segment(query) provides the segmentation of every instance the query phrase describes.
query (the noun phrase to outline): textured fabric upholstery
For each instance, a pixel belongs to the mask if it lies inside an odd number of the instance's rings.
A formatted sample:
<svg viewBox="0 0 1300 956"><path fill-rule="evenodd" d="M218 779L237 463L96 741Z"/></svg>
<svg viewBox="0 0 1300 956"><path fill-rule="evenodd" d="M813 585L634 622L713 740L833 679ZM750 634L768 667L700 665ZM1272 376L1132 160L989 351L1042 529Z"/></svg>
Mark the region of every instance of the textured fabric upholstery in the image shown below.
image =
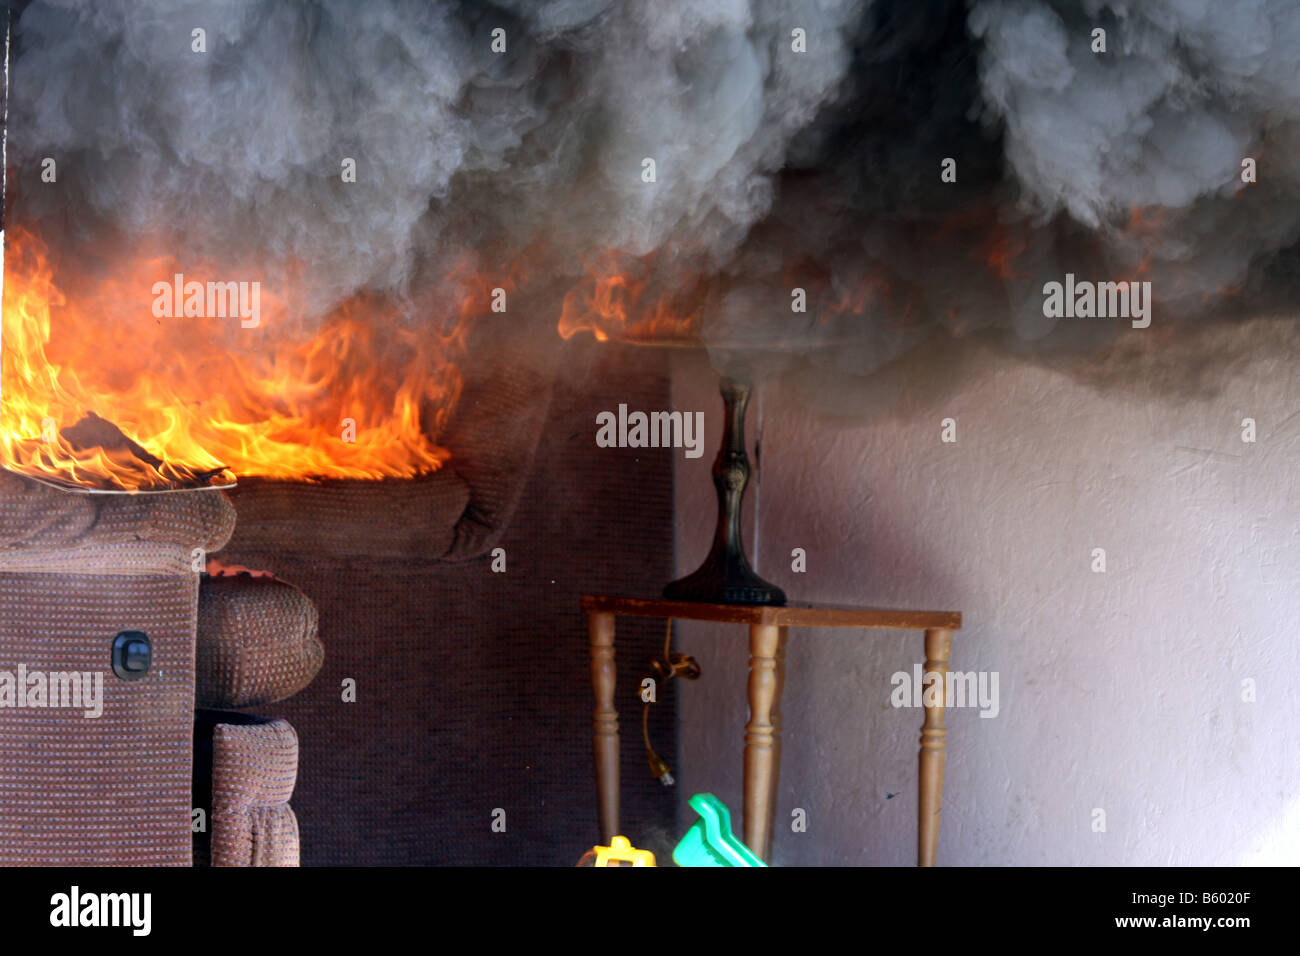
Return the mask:
<svg viewBox="0 0 1300 956"><path fill-rule="evenodd" d="M205 576L199 594L196 665L196 699L198 707L223 709L258 707L294 695L313 679L323 663L324 648L317 639L317 610L300 590L273 577L238 574Z"/></svg>
<svg viewBox="0 0 1300 956"><path fill-rule="evenodd" d="M277 557L287 552L314 556L319 565L342 570L356 560L410 561L413 556L433 561L452 547L455 525L470 501L468 485L456 472L446 469L412 480L298 482L247 478L229 493L240 515L234 538L241 558L251 566L273 567ZM364 526L364 534L358 535L357 524Z"/></svg>
<svg viewBox="0 0 1300 956"><path fill-rule="evenodd" d="M217 490L149 495L85 494L53 488L7 471L0 471L0 571L129 575L160 573L181 575L194 574L195 549L205 552L219 549L229 540L236 521L232 504Z"/></svg>
<svg viewBox="0 0 1300 956"><path fill-rule="evenodd" d="M285 720L268 720L240 714L205 712L200 715L195 737L201 750L196 760L195 803L210 806L210 834L196 834L194 858L197 865L209 864L214 867L299 866L300 847L297 820L288 804L295 786L298 761L298 740L293 728Z"/></svg>
<svg viewBox="0 0 1300 956"><path fill-rule="evenodd" d="M192 723L193 637L197 577L48 575L0 573L0 670L13 671L22 663L28 670L93 673L102 679L102 716L89 719L82 709L0 708L0 863L8 865L187 865L189 861L189 784ZM111 639L122 629L143 630L152 639L154 659L150 675L135 681L121 681L110 670Z"/></svg>
<svg viewBox="0 0 1300 956"><path fill-rule="evenodd" d="M638 408L670 408L666 381L645 368L655 352L588 346L572 350L555 403L548 387L530 392L511 383L516 374L528 381L541 360L517 353L524 370L515 373L503 362L498 396L467 387L445 442L456 454L443 473L468 503L471 488L484 488L476 503L422 514L417 534L406 503L419 496L421 482L399 482L393 495L358 481L358 495L313 516L312 523L332 514L331 539L301 548L287 532L312 524L296 516L296 495L335 495L345 483L299 484L244 482L234 493L241 520L225 556L235 563L282 570L321 606L321 635L330 649L321 679L274 708L302 731L303 778L295 793L308 862L323 864L569 864L597 839L591 774L589 675L578 595L587 590L653 593L672 573L671 449L616 449L594 453L594 413L625 401ZM210 838L218 826L213 792L223 792L221 861L274 862L297 831L285 802L260 802L291 780L279 743L263 758L257 748L229 748L250 758L219 788L212 781L214 732L207 732L208 774L180 799L175 798L177 768L188 768L168 733L189 741L189 715L160 731L155 712L192 699L197 593L190 589L174 606L187 620L170 649L185 644L185 659L159 661L169 679L178 668L177 688L141 708L141 728L104 763L83 771L69 803L71 823L48 815L49 795L67 778L55 774L39 790L44 833L64 842L42 861L66 862L73 843L60 836L60 827L80 827L79 807L108 793L99 857L120 851L119 861L188 863L189 806L207 807ZM635 735L626 731L622 750L624 818L675 832L673 796L650 777ZM619 620L619 706L628 724L634 719L641 668L663 643L659 621ZM554 405L544 426L506 440L492 431L509 425L508 408L544 418L548 403ZM670 754L675 747L670 705L651 712L655 747ZM509 553L508 573L494 574L485 558L456 565L440 558L479 555L499 541ZM67 578L51 601L98 600L97 592ZM485 436L496 472L475 472L474 432ZM16 582L17 595L0 615L20 613L37 584ZM144 732L158 734L165 752L154 762L142 759ZM43 609L33 647L51 646L50 608ZM509 810L509 831L493 834L486 825L497 806ZM78 740L61 740L74 755L99 752L83 730ZM358 679L357 702L340 702L339 680ZM140 602L170 615L173 606L144 592ZM88 629L97 634L123 615L107 612ZM121 819L136 836L129 851L121 848ZM0 787L6 767L23 753L0 753ZM165 577L157 589L171 601L173 580ZM48 527L70 520L56 508ZM174 545L175 560L189 557L185 544ZM372 541L387 557L365 557ZM173 844L173 832L187 843L183 856ZM262 494L283 497L259 510ZM98 863L96 846L78 858ZM379 508L366 507L369 494L378 494ZM260 520L285 522L270 531ZM396 526L405 538L384 538ZM8 812L0 790L0 820ZM76 632L69 646L87 644ZM7 861L29 862L20 851Z"/></svg>
<svg viewBox="0 0 1300 956"><path fill-rule="evenodd" d="M0 672L84 673L101 687L100 716L87 716L87 707L50 707L0 698L0 864L185 865L189 863L190 780L193 721L194 653L198 576L192 569L191 550L216 548L228 538L234 517L230 504L216 491L150 496L87 495L56 490L8 473L0 473ZM152 640L153 660L149 673L139 680L123 681L111 671L111 641L121 630L141 630Z"/></svg>

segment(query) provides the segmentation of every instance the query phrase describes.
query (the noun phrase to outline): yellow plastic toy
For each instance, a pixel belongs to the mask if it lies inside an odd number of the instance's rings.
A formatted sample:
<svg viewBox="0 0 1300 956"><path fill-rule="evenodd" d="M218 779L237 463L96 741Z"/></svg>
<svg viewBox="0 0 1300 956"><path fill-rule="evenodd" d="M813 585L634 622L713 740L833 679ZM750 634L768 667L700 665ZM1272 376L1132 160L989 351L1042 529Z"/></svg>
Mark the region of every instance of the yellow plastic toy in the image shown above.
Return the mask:
<svg viewBox="0 0 1300 956"><path fill-rule="evenodd" d="M626 837L617 834L611 841L611 845L607 847L598 845L594 847L596 855L595 867L606 867L610 865L610 861L629 862L636 867L657 867L653 852L634 848Z"/></svg>

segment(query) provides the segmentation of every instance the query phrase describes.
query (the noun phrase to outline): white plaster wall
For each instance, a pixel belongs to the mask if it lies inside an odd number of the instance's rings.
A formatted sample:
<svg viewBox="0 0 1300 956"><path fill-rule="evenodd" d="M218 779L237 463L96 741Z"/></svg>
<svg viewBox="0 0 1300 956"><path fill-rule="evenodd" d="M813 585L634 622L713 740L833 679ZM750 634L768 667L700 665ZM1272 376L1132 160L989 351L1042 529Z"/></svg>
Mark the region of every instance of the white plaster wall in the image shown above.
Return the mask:
<svg viewBox="0 0 1300 956"><path fill-rule="evenodd" d="M940 865L1198 865L1300 862L1300 347L1285 324L1256 322L1176 351L1158 346L1121 375L1139 382L1123 389L981 351L950 369L914 360L895 370L902 385L888 412L833 420L805 403L788 379L765 391L759 517L745 529L759 534L758 569L796 600L962 611L965 627L954 637L953 668L999 672L1000 714L989 720L973 709L949 712L948 759L939 855ZM790 630L786 673L783 760L772 862L777 865L912 865L915 859L917 754L921 711L891 707L891 675L923 659L920 633ZM744 627L684 624L677 643L703 662L704 679L682 687L679 783L683 827L695 817L685 801L693 791L713 791L731 807L739 834L747 643ZM677 459L678 571L694 570L707 548L716 509L708 471L721 429L715 375L697 354L679 359L674 372L674 408L706 411L709 450L700 460ZM1171 397L1160 386L1221 355L1225 367L1202 378L1195 397ZM795 546L807 549L807 574L791 573L789 554ZM957 419L957 444L940 442L940 420ZM1241 442L1241 419L1258 421L1258 442ZM793 808L807 811L807 833L790 832ZM1090 570L1096 547L1106 549L1107 572ZM1242 701L1245 678L1257 682L1257 702ZM1093 808L1105 810L1106 832L1093 832ZM760 417L750 406L751 438Z"/></svg>

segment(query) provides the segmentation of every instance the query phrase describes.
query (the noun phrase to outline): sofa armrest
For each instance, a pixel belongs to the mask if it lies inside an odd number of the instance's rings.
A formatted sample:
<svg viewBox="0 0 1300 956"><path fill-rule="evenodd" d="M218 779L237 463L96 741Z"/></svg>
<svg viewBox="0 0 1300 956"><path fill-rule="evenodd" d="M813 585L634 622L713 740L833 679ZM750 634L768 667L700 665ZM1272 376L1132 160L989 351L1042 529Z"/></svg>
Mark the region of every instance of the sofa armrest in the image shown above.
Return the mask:
<svg viewBox="0 0 1300 956"><path fill-rule="evenodd" d="M0 571L104 574L187 573L194 572L193 550L214 551L225 545L235 528L235 511L221 491L207 489L161 494L96 494L58 489L11 472L0 470Z"/></svg>

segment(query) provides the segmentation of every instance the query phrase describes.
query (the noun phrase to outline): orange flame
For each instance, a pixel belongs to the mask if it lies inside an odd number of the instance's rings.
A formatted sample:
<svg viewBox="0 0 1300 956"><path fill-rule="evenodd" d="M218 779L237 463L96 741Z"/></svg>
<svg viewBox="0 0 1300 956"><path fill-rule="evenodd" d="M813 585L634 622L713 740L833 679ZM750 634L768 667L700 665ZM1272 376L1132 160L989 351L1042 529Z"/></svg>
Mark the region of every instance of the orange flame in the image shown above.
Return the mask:
<svg viewBox="0 0 1300 956"><path fill-rule="evenodd" d="M980 251L982 257L990 269L994 270L1003 281L1026 277L1026 273L1019 272L1015 265L1015 261L1028 247L1028 239L1022 235L1012 235L998 223L994 223L989 233L981 245Z"/></svg>
<svg viewBox="0 0 1300 956"><path fill-rule="evenodd" d="M650 274L652 257L639 258L621 257L612 253L591 262L586 276L565 295L557 331L567 340L580 331L590 331L598 341L607 341L611 338L654 341L691 339L695 329L696 309L689 302L689 296L653 294Z"/></svg>
<svg viewBox="0 0 1300 956"><path fill-rule="evenodd" d="M612 340L661 345L699 344L702 338L717 344L760 349L798 347L801 343L813 348L835 336L831 327L838 323L841 340L853 336L844 320L872 318L889 331L904 331L917 327L922 317L906 284L892 281L884 269L873 262L869 273L853 281L836 284L829 271L805 260L788 263L782 271L782 281L767 288L774 307L759 314L743 334L717 326L705 330L703 314L729 290L727 277L698 274L684 278L655 273L655 254L638 258L609 252L587 263L588 272L565 296L557 330L565 340L584 330L601 342ZM795 312L788 295L800 292L802 308Z"/></svg>
<svg viewBox="0 0 1300 956"><path fill-rule="evenodd" d="M461 375L452 357L460 354L474 302L453 304L438 330L404 324L397 315L374 321L381 304L357 298L343 304L308 334L292 321L285 303L263 289L260 326L243 329L239 318L157 318L153 313L153 284L183 270L164 260L145 260L108 280L89 281L76 295L57 287L46 248L30 234L9 235L6 253L0 385L0 464L17 472L100 488L144 490L229 479L229 473L299 479L407 476L436 470L449 456L435 441L460 395ZM117 442L87 443L83 426L71 427L90 413L109 420L130 438Z"/></svg>

